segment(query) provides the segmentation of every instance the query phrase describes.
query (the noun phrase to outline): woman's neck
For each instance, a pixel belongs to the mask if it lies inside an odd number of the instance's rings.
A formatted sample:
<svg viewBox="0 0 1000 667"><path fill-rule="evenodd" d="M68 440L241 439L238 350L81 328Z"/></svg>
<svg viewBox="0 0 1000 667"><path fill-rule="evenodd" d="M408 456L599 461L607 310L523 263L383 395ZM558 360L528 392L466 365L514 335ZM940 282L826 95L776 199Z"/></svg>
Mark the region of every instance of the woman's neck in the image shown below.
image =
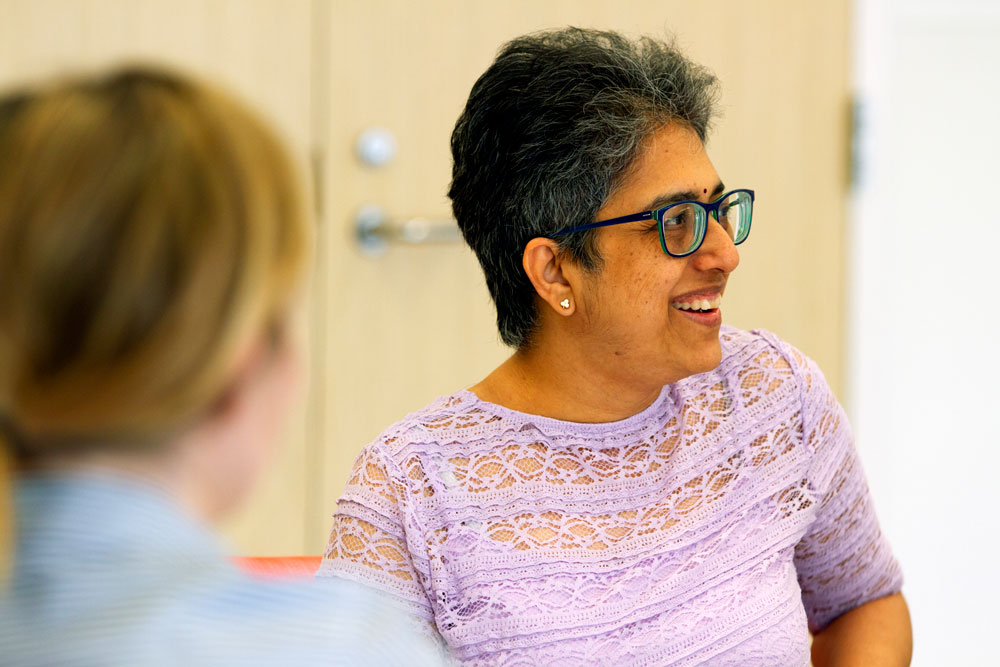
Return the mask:
<svg viewBox="0 0 1000 667"><path fill-rule="evenodd" d="M566 421L582 423L602 423L622 420L639 413L653 403L659 395L664 383L632 377L627 378L604 365L592 363L584 353L574 354L565 347L557 352L552 347L541 342L531 347L519 350L479 383L469 389L481 399L515 411Z"/></svg>
<svg viewBox="0 0 1000 667"><path fill-rule="evenodd" d="M142 483L155 488L173 499L188 512L202 521L211 522L216 518L212 508L208 484L195 474L185 452L175 443L167 443L151 449L138 447L92 448L82 452L44 455L18 460L17 473L22 475L47 474L72 475L102 475L127 479Z"/></svg>
<svg viewBox="0 0 1000 667"><path fill-rule="evenodd" d="M144 452L117 449L110 451L94 448L82 452L70 453L49 454L22 459L17 462L19 474L50 474L81 475L99 474L138 480L161 489L170 495L176 496L178 489L178 471L174 459L160 451Z"/></svg>

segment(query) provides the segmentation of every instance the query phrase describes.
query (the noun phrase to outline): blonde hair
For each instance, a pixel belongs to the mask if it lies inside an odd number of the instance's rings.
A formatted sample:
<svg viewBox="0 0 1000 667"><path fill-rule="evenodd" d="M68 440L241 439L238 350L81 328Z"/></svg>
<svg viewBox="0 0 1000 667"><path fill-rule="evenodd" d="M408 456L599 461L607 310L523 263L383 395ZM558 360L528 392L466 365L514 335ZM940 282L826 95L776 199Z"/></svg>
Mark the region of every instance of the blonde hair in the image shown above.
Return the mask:
<svg viewBox="0 0 1000 667"><path fill-rule="evenodd" d="M238 354L270 326L280 322L303 272L310 240L300 186L288 154L268 126L246 107L211 87L155 68L133 67L98 77L76 78L0 98L0 417L5 423L2 449L33 457L99 443L142 443L164 438L209 407L227 386Z"/></svg>

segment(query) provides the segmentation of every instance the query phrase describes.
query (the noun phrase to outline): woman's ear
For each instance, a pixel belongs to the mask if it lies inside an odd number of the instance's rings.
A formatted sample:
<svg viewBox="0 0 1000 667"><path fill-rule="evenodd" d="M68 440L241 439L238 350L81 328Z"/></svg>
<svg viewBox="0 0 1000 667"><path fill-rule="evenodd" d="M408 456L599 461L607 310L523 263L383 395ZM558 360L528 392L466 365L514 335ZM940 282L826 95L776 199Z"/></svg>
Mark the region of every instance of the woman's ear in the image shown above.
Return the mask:
<svg viewBox="0 0 1000 667"><path fill-rule="evenodd" d="M575 313L577 305L574 295L574 286L579 284L579 271L575 265L559 252L558 243L550 238L537 237L530 240L525 247L522 259L523 267L537 294L558 314L567 316Z"/></svg>

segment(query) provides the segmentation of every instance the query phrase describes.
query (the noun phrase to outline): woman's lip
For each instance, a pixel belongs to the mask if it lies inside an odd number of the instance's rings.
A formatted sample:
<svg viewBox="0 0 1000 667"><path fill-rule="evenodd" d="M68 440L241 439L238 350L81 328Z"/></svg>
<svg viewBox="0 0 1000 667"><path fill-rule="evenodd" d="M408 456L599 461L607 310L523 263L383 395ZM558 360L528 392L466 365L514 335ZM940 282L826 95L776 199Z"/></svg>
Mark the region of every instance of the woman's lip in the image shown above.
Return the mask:
<svg viewBox="0 0 1000 667"><path fill-rule="evenodd" d="M720 325L722 320L721 309L718 308L713 310L704 312L698 311L690 311L675 309L677 312L699 324L707 326L716 326Z"/></svg>
<svg viewBox="0 0 1000 667"><path fill-rule="evenodd" d="M684 302L697 299L698 300L706 300L711 301L722 296L722 290L718 288L714 288L716 289L693 291L671 298L671 303Z"/></svg>

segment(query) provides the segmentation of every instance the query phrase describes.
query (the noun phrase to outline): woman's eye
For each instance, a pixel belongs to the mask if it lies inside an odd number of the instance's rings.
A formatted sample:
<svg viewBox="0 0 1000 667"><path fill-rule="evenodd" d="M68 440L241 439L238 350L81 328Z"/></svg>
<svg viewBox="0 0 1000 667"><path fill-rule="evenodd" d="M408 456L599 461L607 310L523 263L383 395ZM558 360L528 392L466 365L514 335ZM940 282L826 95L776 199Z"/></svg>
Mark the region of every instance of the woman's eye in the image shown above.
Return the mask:
<svg viewBox="0 0 1000 667"><path fill-rule="evenodd" d="M665 230L681 228L690 224L691 213L690 210L682 210L670 215L664 216L662 220L662 224Z"/></svg>

